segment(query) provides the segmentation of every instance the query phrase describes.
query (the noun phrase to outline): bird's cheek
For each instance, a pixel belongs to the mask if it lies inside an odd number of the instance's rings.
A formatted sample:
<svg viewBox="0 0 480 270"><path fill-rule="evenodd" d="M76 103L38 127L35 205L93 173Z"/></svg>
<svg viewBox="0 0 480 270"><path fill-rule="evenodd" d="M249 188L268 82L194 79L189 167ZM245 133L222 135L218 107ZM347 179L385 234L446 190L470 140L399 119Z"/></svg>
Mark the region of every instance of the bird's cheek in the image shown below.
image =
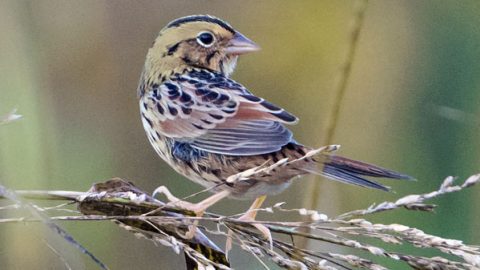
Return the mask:
<svg viewBox="0 0 480 270"><path fill-rule="evenodd" d="M223 70L225 75L228 77L234 70L237 62L238 56L233 56L232 55L225 57L223 62L222 60L222 70Z"/></svg>

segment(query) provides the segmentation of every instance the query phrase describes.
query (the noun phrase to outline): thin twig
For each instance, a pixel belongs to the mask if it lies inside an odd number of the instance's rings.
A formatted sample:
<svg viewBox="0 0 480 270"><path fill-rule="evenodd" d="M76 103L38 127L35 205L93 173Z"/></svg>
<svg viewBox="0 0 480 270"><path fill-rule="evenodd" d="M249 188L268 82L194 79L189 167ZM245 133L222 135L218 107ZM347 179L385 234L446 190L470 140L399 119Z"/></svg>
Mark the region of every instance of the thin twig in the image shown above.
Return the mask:
<svg viewBox="0 0 480 270"><path fill-rule="evenodd" d="M46 241L44 240L45 245L62 261L64 265L68 270L72 270L73 269L65 258L52 246Z"/></svg>
<svg viewBox="0 0 480 270"><path fill-rule="evenodd" d="M428 204L424 204L425 201L448 193L455 192L467 187L474 185L480 181L480 174L476 174L469 177L465 182L460 185L452 186L455 179L454 177L447 177L442 184L439 190L428 193L422 194L414 194L403 197L394 202L384 202L377 205L373 205L366 209L357 210L342 214L337 219L342 219L351 218L355 216L362 216L403 207L408 209L412 209L424 211L432 211L435 206Z"/></svg>
<svg viewBox="0 0 480 270"><path fill-rule="evenodd" d="M43 210L39 212L40 207L24 200L20 194L18 194L14 191L9 190L2 186L0 186L0 198L6 198L16 203L20 208L27 209L34 218L40 221L49 229L64 239L81 252L89 257L93 261L102 269L108 269L108 267L103 263L92 253L84 247L78 242L65 230L53 222L52 218L46 215ZM47 192L49 191L42 192L34 191L32 192L26 192L27 194L32 195L38 196L43 193L44 198L58 200L58 195L52 197L52 194L58 194L64 193L61 197L71 197L71 192L60 191L54 192ZM58 256L65 258L62 254L63 251L56 249L50 244L51 249L53 249L57 251ZM67 199L71 201L71 198ZM26 193L22 191L21 193Z"/></svg>

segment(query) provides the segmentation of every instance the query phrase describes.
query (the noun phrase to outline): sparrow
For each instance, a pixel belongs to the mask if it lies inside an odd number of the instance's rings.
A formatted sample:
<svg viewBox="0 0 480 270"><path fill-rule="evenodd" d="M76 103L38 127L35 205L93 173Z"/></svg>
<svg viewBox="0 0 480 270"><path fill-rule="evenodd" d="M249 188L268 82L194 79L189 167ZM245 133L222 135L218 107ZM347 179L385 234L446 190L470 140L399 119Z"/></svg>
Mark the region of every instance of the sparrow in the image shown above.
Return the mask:
<svg viewBox="0 0 480 270"><path fill-rule="evenodd" d="M283 191L291 184L293 179L308 174L320 175L329 179L369 188L388 190L386 186L367 178L413 179L410 176L324 151L312 156L306 155L314 149L296 141L287 126L298 123L298 118L284 109L250 92L246 87L230 78L240 55L258 51L260 47L221 19L207 15L194 15L176 19L169 23L161 30L147 54L138 88L141 119L149 141L159 156L177 172L194 182L212 191L213 195L197 204L191 204L177 199L163 186L156 191L167 195L168 199L200 215L209 207L225 197L240 199L256 199L249 210L241 219L254 221L256 213L267 195L274 195ZM256 167L269 166L285 159L294 161L256 174L240 181L226 181L229 177ZM256 224L257 229L268 235L267 229L262 225Z"/></svg>

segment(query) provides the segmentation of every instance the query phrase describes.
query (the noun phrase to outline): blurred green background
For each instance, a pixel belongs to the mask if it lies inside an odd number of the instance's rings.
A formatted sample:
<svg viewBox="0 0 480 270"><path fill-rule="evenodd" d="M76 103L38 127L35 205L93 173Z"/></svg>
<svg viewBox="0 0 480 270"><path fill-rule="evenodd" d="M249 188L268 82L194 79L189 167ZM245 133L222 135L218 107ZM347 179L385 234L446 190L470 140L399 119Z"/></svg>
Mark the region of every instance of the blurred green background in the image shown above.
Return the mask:
<svg viewBox="0 0 480 270"><path fill-rule="evenodd" d="M302 119L293 129L299 142L319 147L325 139L325 130L332 107L333 91L348 45L348 39L355 10L353 1L93 1L29 1L1 0L0 5L0 116L17 107L24 120L0 127L0 183L12 189L42 189L87 190L93 182L117 176L131 180L148 192L160 185L167 185L177 196L185 196L200 189L165 165L149 145L140 122L136 94L137 84L147 50L161 28L176 17L194 14L212 14L224 19L263 48L260 52L242 57L233 78L247 86L251 91L284 107ZM292 208L302 207L311 181L322 181L318 210L333 215L411 193L427 192L437 188L446 175L454 175L463 178L480 171L480 1L468 1L371 1L368 6L334 141L343 146L340 154L404 172L417 178L418 182L389 182L397 193L383 193L307 177L297 181L283 194L268 199L267 204L284 201ZM112 269L180 269L184 256L176 256L169 248L157 247L145 240L140 240L109 222L70 222L61 224L78 240ZM397 212L375 216L377 222L407 224L444 237L460 239L472 244L480 244L480 189L475 188L433 201L441 206L434 214ZM65 269L63 262L46 244L42 224L0 224L0 261L2 269ZM237 213L246 209L251 202L225 200L211 210L227 214ZM241 251L234 251L231 261L237 269L255 269L261 266ZM70 261L76 270L96 268L91 261L67 245L74 257ZM0 217L6 218L7 211L0 211ZM423 250L423 255L437 255Z"/></svg>

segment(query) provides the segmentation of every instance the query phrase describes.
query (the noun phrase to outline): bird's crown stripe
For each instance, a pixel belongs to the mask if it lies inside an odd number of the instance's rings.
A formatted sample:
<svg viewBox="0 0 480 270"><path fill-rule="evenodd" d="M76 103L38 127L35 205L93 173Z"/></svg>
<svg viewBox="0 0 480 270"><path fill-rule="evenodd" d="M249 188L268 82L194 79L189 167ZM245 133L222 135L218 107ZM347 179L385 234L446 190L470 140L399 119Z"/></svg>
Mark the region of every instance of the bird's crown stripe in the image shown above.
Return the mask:
<svg viewBox="0 0 480 270"><path fill-rule="evenodd" d="M178 27L183 24L190 22L207 22L214 23L222 27L228 31L235 34L235 30L227 23L217 18L207 15L191 15L193 16L188 16L177 19L169 23L166 28L169 28Z"/></svg>

